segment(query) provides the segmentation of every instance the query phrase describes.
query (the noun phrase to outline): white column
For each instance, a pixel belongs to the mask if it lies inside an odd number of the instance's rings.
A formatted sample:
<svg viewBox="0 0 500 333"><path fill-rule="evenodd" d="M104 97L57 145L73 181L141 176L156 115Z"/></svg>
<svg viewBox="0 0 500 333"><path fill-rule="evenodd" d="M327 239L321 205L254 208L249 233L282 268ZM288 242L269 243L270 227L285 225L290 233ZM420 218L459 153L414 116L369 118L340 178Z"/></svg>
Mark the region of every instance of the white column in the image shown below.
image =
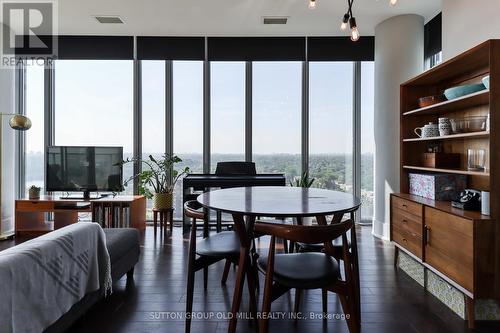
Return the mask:
<svg viewBox="0 0 500 333"><path fill-rule="evenodd" d="M10 116L0 116L0 202L0 238L4 235L10 234L14 231L14 226L15 174L15 153L15 139L14 130L10 128L9 123ZM15 113L15 70L11 67L0 66L0 113ZM9 29L4 24L2 29Z"/></svg>
<svg viewBox="0 0 500 333"><path fill-rule="evenodd" d="M390 193L399 191L399 165L400 161L399 146L400 136L399 132L400 116L400 84L423 71L424 65L423 47L424 41L424 20L422 16L410 14L392 17L378 24L375 30L375 115L374 119L376 152L375 165L375 215L372 232L375 236L385 239L389 239L389 197Z"/></svg>

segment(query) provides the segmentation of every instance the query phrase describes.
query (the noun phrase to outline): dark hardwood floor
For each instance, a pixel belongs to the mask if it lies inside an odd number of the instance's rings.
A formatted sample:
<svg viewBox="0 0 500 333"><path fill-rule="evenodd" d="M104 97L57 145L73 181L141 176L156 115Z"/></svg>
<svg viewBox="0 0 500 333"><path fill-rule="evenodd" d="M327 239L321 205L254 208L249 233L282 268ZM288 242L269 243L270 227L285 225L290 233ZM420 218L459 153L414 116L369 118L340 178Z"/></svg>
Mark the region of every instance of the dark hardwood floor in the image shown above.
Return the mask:
<svg viewBox="0 0 500 333"><path fill-rule="evenodd" d="M142 237L141 258L135 269L134 281L127 284L125 276L115 285L113 294L96 305L72 327L71 332L183 332L186 291L186 273L188 234L182 236L180 228L174 228L173 237L165 237L158 233L155 239L152 227L148 227ZM468 332L466 322L459 317L400 270L393 268L393 246L372 237L370 227L358 227L361 286L362 320L362 332L429 333ZM227 285L221 287L220 280L225 263L221 262L210 268L208 290L204 293L201 272L196 275L194 310L201 317L192 321L192 332L227 332L228 321L218 316L226 316L231 304L235 272L231 270ZM293 295L287 294L272 304L277 317L284 313L285 319L271 320L270 326L271 332L348 332L346 322L340 319L310 319L311 313L318 316L321 312L321 291L305 291L301 308L303 320L291 320L287 318L293 307ZM493 322L478 322L475 332L500 332L500 324ZM255 326L251 320L238 320L238 332L255 332ZM329 312L342 314L338 300L334 294L329 294ZM264 237L257 244L261 252L266 251L268 239ZM248 311L248 297L246 289L240 311ZM12 246L14 241L0 242L0 248ZM259 302L263 301L261 288Z"/></svg>

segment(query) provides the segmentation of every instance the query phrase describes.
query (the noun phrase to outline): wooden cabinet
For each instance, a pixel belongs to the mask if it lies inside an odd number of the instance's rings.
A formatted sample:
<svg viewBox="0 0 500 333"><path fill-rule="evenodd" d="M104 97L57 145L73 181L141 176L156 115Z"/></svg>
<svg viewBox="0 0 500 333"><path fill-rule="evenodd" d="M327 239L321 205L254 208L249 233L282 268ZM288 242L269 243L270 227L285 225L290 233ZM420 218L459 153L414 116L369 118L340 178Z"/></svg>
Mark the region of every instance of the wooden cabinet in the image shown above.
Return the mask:
<svg viewBox="0 0 500 333"><path fill-rule="evenodd" d="M423 227L422 220L422 212L423 206L412 201L393 196L391 198L391 224L392 228L391 234L394 241L412 253L419 258L422 259L422 245L423 241L422 234Z"/></svg>
<svg viewBox="0 0 500 333"><path fill-rule="evenodd" d="M423 265L430 269L471 298L494 298L494 271L495 221L489 217L476 212L459 210L452 207L450 202L435 201L407 194L391 194L391 240L395 242L397 248L410 254Z"/></svg>
<svg viewBox="0 0 500 333"><path fill-rule="evenodd" d="M400 193L391 196L391 239L395 242L397 251L402 250L411 255L427 269L431 270L467 295L467 312L469 327L473 327L474 299L483 298L500 300L500 195L500 178L495 174L500 167L500 155L497 148L500 144L500 39L487 41L401 84L400 89ZM410 195L409 173L427 173L425 172L467 175L467 188L490 192L490 206L491 216L484 216L477 212L465 211L451 207L451 203L446 201L436 201ZM423 138L416 135L414 129L430 122L438 123L439 118L458 120L473 116L484 118L485 126L470 132ZM487 75L491 76L489 88L467 95L423 107L417 105L420 97L443 94L443 90L461 85L479 83ZM485 150L485 171L468 170L467 153L470 148ZM441 156L453 157L451 163L429 163L426 156L437 147ZM489 129L485 123L489 118Z"/></svg>
<svg viewBox="0 0 500 333"><path fill-rule="evenodd" d="M469 291L473 293L473 221L469 220L446 213L430 207L425 207L425 227L426 231L425 248L425 261Z"/></svg>
<svg viewBox="0 0 500 333"><path fill-rule="evenodd" d="M49 232L53 230L58 229L70 224L78 222L80 213L92 214L92 221L100 224L104 227L131 227L143 230L145 229L146 209L146 198L143 196L124 196L108 197L87 201L62 199L50 196L44 196L37 200L21 199L15 201L15 229L16 235L27 234L40 234ZM49 213L53 216L48 220Z"/></svg>

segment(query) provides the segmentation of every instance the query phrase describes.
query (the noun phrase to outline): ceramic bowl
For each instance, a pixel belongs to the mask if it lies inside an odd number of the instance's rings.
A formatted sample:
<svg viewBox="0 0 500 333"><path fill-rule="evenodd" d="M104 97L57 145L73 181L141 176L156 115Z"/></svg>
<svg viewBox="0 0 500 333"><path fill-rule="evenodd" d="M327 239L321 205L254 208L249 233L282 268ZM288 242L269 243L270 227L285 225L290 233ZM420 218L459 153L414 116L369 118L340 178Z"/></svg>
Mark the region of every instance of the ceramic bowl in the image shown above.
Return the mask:
<svg viewBox="0 0 500 333"><path fill-rule="evenodd" d="M489 74L488 76L485 76L482 80L482 82L486 88L487 89L489 89L490 78Z"/></svg>
<svg viewBox="0 0 500 333"><path fill-rule="evenodd" d="M448 100L451 100L486 89L485 85L482 83L478 83L480 84L471 84L454 87L444 90L444 94Z"/></svg>
<svg viewBox="0 0 500 333"><path fill-rule="evenodd" d="M439 103L445 101L446 101L446 97L443 95L436 95L432 96L428 96L417 99L419 107L424 107Z"/></svg>

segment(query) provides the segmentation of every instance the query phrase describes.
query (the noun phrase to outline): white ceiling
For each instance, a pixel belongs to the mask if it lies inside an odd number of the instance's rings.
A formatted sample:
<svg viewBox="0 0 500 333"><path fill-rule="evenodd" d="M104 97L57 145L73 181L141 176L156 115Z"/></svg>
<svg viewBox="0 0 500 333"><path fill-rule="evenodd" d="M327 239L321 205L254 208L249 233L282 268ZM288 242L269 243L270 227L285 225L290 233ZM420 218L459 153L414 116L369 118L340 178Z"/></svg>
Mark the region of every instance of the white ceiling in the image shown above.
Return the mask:
<svg viewBox="0 0 500 333"><path fill-rule="evenodd" d="M142 35L171 35L228 36L266 36L343 35L339 28L340 21L347 8L347 0L317 0L317 8L313 10L308 9L308 0L58 0L58 34L77 34ZM353 13L357 20L358 27L362 35L373 35L375 26L387 18L402 14L421 14L427 21L441 11L441 0L399 0L396 6L391 6L388 0L354 0ZM126 24L100 24L94 19L95 15L119 15ZM262 25L262 16L289 16L288 25Z"/></svg>

